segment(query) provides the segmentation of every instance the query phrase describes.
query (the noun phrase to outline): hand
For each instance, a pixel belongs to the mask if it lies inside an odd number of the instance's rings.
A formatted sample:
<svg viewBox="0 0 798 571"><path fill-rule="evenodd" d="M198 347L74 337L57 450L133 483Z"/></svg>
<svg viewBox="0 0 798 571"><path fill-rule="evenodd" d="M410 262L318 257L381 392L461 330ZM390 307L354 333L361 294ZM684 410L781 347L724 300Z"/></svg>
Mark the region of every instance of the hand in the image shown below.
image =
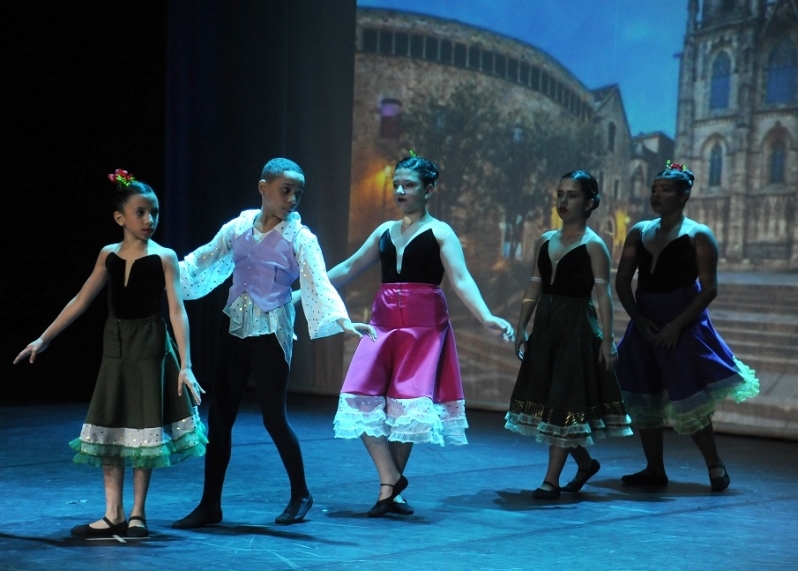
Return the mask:
<svg viewBox="0 0 798 571"><path fill-rule="evenodd" d="M515 342L515 353L518 358L522 360L527 350L527 346L528 336L526 331L524 330L516 337Z"/></svg>
<svg viewBox="0 0 798 571"><path fill-rule="evenodd" d="M599 357L599 362L604 362L608 371L612 370L617 362L618 356L618 352L614 340L604 338L601 343Z"/></svg>
<svg viewBox="0 0 798 571"><path fill-rule="evenodd" d="M661 328L656 336L656 346L668 350L674 349L678 341L682 329L672 322L667 324L662 328Z"/></svg>
<svg viewBox="0 0 798 571"><path fill-rule="evenodd" d="M178 377L178 396L182 396L182 390L184 385L189 392L194 402L197 406L201 404L201 397L200 395L206 392L199 384L190 368L182 368Z"/></svg>
<svg viewBox="0 0 798 571"><path fill-rule="evenodd" d="M345 333L356 336L361 339L365 333L374 342L377 338L377 333L373 326L363 323L354 323L347 319L338 321Z"/></svg>
<svg viewBox="0 0 798 571"><path fill-rule="evenodd" d="M43 352L49 345L49 341L45 341L41 337L32 342L22 351L17 355L12 364L16 364L29 355L29 362L33 364L38 353Z"/></svg>
<svg viewBox="0 0 798 571"><path fill-rule="evenodd" d="M503 319L491 315L484 323L484 326L493 333L497 335L501 335L503 340L506 342L513 342L515 338L515 334L513 328L510 323Z"/></svg>
<svg viewBox="0 0 798 571"><path fill-rule="evenodd" d="M636 327L644 339L646 341L654 345L658 345L658 337L659 329L655 323L645 318L640 318L634 321Z"/></svg>

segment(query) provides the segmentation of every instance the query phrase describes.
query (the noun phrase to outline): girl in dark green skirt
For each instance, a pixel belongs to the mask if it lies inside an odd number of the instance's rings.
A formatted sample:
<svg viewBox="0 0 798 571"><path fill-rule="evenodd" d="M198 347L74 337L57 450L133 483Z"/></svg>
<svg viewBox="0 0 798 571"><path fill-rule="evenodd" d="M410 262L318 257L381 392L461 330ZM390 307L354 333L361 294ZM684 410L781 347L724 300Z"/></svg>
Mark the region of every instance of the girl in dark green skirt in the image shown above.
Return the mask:
<svg viewBox="0 0 798 571"><path fill-rule="evenodd" d="M145 504L152 468L167 466L191 456L203 456L207 439L196 409L203 391L191 370L188 321L179 291L179 271L175 252L150 240L157 226L159 214L158 200L151 187L134 179L128 172L119 169L108 178L116 184L114 196L114 219L124 232L123 241L103 247L91 274L81 289L40 337L28 345L15 359L15 364L28 357L31 364L57 335L84 312L103 287L108 284L109 315L105 326L102 363L88 413L79 438L69 443L76 452L74 462L102 467L106 501L105 516L98 521L74 527L70 533L77 536L147 536ZM123 505L123 486L125 465L134 468L134 506L127 520ZM171 319L180 360L160 314L160 304L165 290Z"/></svg>
<svg viewBox="0 0 798 571"><path fill-rule="evenodd" d="M584 447L598 437L631 435L630 420L625 411L617 379L613 370L618 353L613 338L613 312L609 282L610 256L602 239L587 226L587 219L600 202L598 183L586 171L574 171L563 176L558 186L556 204L563 228L546 232L538 239L532 276L524 294L517 330L516 351L522 362L506 419L506 428L525 435L536 436L537 441L549 444L548 469L542 485L532 493L536 499L558 499L561 491L576 492L601 468ZM571 482L560 489L559 479L569 453L578 465L577 474ZM534 311L535 317L532 335L527 337L526 328ZM592 300L594 287L598 303L598 316Z"/></svg>

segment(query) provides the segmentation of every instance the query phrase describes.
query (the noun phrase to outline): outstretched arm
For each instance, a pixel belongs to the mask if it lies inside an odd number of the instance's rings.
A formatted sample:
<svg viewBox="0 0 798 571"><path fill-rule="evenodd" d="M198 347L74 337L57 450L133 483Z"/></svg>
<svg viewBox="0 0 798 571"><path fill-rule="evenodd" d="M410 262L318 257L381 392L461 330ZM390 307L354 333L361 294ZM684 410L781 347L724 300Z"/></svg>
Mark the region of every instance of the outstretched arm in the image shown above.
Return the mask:
<svg viewBox="0 0 798 571"><path fill-rule="evenodd" d="M334 287L338 288L342 287L357 277L369 268L379 261L379 239L392 222L387 222L382 224L376 229L372 233L355 253L347 259L337 265L327 272L330 281Z"/></svg>
<svg viewBox="0 0 798 571"><path fill-rule="evenodd" d="M105 284L107 280L107 272L105 266L105 260L112 247L107 245L99 254L91 274L76 296L68 302L51 325L43 332L39 338L32 342L16 356L13 362L15 364L29 356L29 363L34 363L38 353L43 352L49 345L51 341L84 312Z"/></svg>
<svg viewBox="0 0 798 571"><path fill-rule="evenodd" d="M614 367L618 355L614 340L614 320L610 281L610 256L605 244L600 238L596 237L588 242L587 249L590 256L598 304L598 312L603 336L600 348L599 361L603 361L608 371Z"/></svg>
<svg viewBox="0 0 798 571"><path fill-rule="evenodd" d="M502 335L506 341L514 341L514 332L510 323L503 319L492 315L483 298L476 283L467 268L462 247L455 233L447 224L440 222L432 229L440 245L441 258L445 271L454 290L472 314L487 328L498 335Z"/></svg>
<svg viewBox="0 0 798 571"><path fill-rule="evenodd" d="M166 285L165 289L168 302L170 321L172 325L179 354L181 367L178 378L178 395L182 396L183 386L187 388L198 406L201 402L200 394L205 392L196 380L192 370L190 350L190 338L189 325L182 298L180 294L180 276L177 257L172 250L165 249L161 256Z"/></svg>

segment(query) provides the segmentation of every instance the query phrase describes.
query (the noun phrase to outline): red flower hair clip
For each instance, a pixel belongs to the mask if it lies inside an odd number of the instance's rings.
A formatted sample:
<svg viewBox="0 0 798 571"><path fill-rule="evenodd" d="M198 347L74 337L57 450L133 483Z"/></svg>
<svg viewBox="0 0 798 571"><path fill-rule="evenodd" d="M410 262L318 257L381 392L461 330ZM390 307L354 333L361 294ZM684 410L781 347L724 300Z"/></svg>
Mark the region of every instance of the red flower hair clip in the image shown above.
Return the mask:
<svg viewBox="0 0 798 571"><path fill-rule="evenodd" d="M116 169L113 174L108 174L107 176L110 181L119 185L125 186L129 186L135 179L129 172L123 169Z"/></svg>
<svg viewBox="0 0 798 571"><path fill-rule="evenodd" d="M684 164L673 163L671 160L667 160L666 163L666 170L669 169L674 170L683 171L687 170Z"/></svg>

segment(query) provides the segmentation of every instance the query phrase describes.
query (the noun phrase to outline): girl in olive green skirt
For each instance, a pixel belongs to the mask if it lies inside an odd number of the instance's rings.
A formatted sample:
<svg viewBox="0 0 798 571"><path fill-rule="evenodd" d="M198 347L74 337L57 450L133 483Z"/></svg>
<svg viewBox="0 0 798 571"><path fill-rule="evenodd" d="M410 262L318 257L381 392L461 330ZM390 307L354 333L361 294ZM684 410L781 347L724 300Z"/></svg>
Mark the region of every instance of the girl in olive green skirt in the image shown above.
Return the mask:
<svg viewBox="0 0 798 571"><path fill-rule="evenodd" d="M562 492L578 492L600 468L599 462L592 458L586 447L597 438L631 435L630 419L626 412L614 368L618 355L613 336L613 313L609 282L610 255L602 239L587 226L587 219L600 202L598 183L587 171L574 171L563 176L559 183L556 198L557 212L562 221L562 228L544 233L537 242L532 276L524 294L517 329L516 350L522 361L506 418L506 428L549 445L549 463L542 485L532 493L535 499L558 499ZM569 455L577 462L578 470L573 480L561 488L559 484L561 473ZM534 311L535 316L532 334L527 337L526 328ZM598 303L598 313L591 298L594 289Z"/></svg>
<svg viewBox="0 0 798 571"><path fill-rule="evenodd" d="M175 253L150 240L157 226L159 214L158 200L151 187L134 179L128 172L119 169L108 178L116 183L114 220L125 232L122 242L103 247L91 274L79 292L38 339L29 344L15 359L15 364L28 357L31 364L57 335L83 313L103 287L108 284L109 315L105 325L102 362L87 416L79 437L69 444L76 452L74 462L102 467L106 502L105 517L91 523L74 527L70 533L77 536L147 536L145 504L152 468L166 466L192 456L203 456L207 439L196 409L202 390L191 370L188 322L179 290L179 272ZM130 517L126 519L122 495L125 466L134 468L134 504ZM165 290L171 319L180 360L160 314L160 304Z"/></svg>

